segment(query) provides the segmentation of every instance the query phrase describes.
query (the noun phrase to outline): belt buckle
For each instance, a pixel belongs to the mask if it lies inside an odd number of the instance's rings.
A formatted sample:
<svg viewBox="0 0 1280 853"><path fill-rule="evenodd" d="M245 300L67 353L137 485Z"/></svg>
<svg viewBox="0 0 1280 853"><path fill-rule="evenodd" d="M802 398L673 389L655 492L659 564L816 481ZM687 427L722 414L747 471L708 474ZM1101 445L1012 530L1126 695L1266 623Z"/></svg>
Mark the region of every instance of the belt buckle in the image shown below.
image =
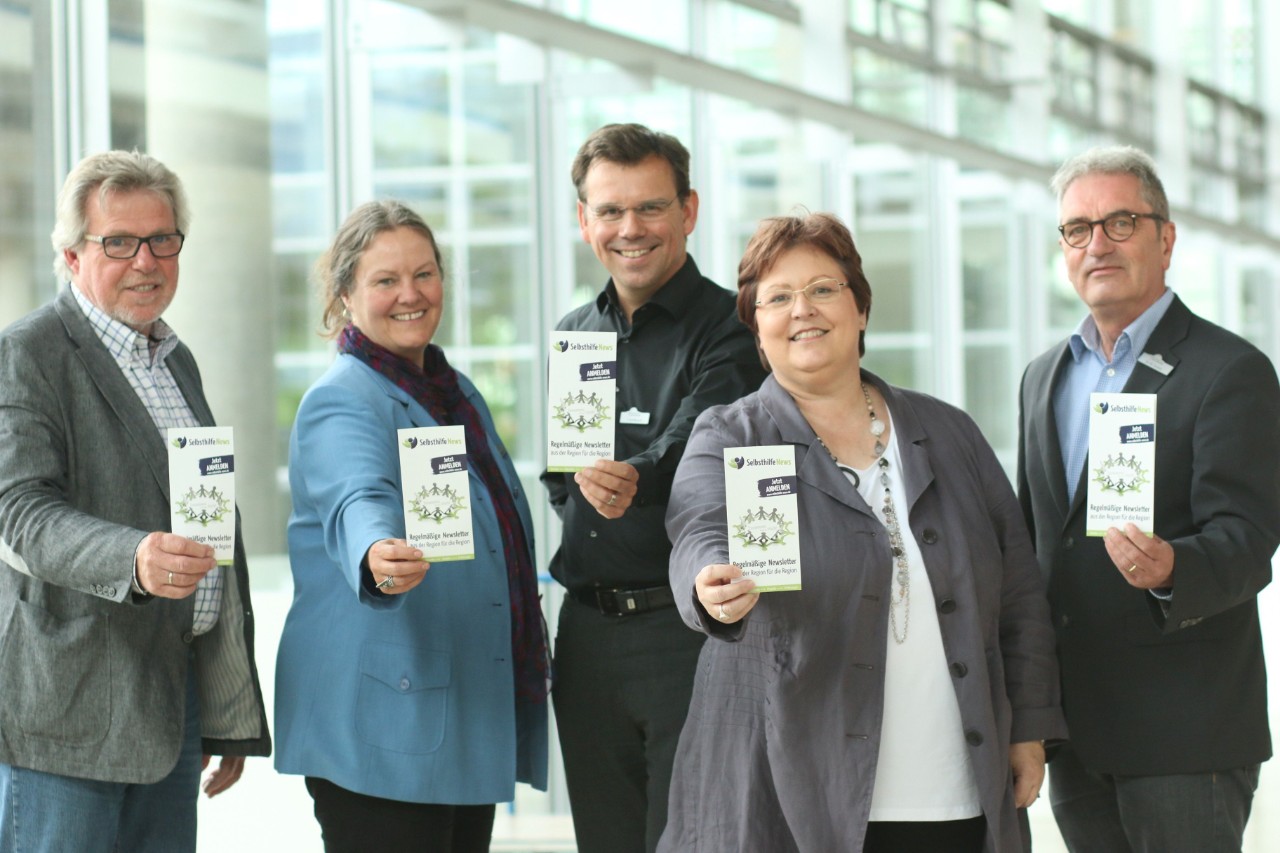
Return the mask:
<svg viewBox="0 0 1280 853"><path fill-rule="evenodd" d="M602 613L607 615L624 616L643 612L642 590L621 590L596 588L595 593L597 604Z"/></svg>

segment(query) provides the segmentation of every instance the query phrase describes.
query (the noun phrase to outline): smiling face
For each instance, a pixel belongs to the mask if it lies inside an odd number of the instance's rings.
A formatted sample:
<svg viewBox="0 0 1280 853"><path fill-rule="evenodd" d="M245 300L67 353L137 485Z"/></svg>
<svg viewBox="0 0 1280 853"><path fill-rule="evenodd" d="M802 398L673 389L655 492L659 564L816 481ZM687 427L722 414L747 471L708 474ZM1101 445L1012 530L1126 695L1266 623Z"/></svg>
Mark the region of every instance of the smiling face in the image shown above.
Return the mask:
<svg viewBox="0 0 1280 853"><path fill-rule="evenodd" d="M633 165L624 165L600 159L592 164L583 183L586 201L578 203L578 215L582 237L593 249L597 257L610 274L622 305L628 316L647 301L680 270L686 259L686 240L696 224L698 205L697 193L692 191L682 205L677 198L655 219L643 219L635 210L627 210L619 220L611 222L601 220L591 211L605 206L632 208L647 202L662 202L676 198L677 192L673 170L668 162L655 154Z"/></svg>
<svg viewBox="0 0 1280 853"><path fill-rule="evenodd" d="M106 257L101 244L86 240L78 248L64 250L64 259L71 272L74 284L89 301L112 318L146 335L171 302L176 292L179 268L178 256L158 259L151 254L149 245L143 244L132 259L114 259ZM173 213L165 199L156 193L140 191L109 193L103 200L96 191L88 194L85 204L87 233L96 236L129 236L146 237L177 232Z"/></svg>
<svg viewBox="0 0 1280 853"><path fill-rule="evenodd" d="M813 390L828 382L859 375L859 338L867 323L866 312L859 309L850 288L844 286L832 301L814 305L802 294L797 294L789 306L781 310L771 310L761 305L755 313L760 345L778 382L790 392ZM844 280L841 267L832 257L813 247L799 246L780 255L776 263L759 279L756 299L766 305L772 293L784 290L799 290L820 279Z"/></svg>
<svg viewBox="0 0 1280 853"><path fill-rule="evenodd" d="M440 322L443 306L443 287L434 244L416 229L401 227L379 233L364 251L356 268L354 285L343 300L354 324L375 343L419 366L423 364L425 347L429 344Z"/></svg>
<svg viewBox="0 0 1280 853"><path fill-rule="evenodd" d="M1072 248L1060 239L1069 278L1083 302L1088 306L1099 325L1122 329L1160 298L1165 289L1164 277L1169 265L1177 231L1173 223L1139 218L1131 238L1118 243L1106 235L1101 225L1095 226L1089 243L1082 248ZM1094 173L1078 178L1066 188L1060 206L1060 222L1097 220L1120 212L1151 213L1151 206L1142 199L1138 178L1127 174Z"/></svg>

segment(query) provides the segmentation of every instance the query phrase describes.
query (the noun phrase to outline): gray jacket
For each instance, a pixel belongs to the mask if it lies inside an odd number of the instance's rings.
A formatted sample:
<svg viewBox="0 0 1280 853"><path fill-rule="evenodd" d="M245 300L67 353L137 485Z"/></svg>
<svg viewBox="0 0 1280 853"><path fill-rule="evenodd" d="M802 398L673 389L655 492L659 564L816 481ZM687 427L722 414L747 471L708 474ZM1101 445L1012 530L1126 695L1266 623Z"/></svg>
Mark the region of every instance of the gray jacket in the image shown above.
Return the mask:
<svg viewBox="0 0 1280 853"><path fill-rule="evenodd" d="M776 853L862 850L880 746L892 560L885 528L831 460L792 400L771 375L758 392L731 405L710 409L699 418L675 480L667 525L674 544L670 577L684 621L711 636L701 654L694 695L676 761L666 833L659 850ZM1007 478L974 422L960 410L925 395L893 388L864 372L888 400L904 471L910 531L921 549L937 606L936 615L914 606L911 620L937 618L988 825L987 852L1023 849L1009 766L1010 743L1065 737L1048 607L1021 511ZM709 617L694 595L694 577L704 565L728 562L722 448L779 444L796 446L803 591L767 593L742 622L726 626Z"/></svg>
<svg viewBox="0 0 1280 853"><path fill-rule="evenodd" d="M226 571L220 617L211 632L192 638L193 600L133 599L131 585L135 549L149 531L170 529L167 449L149 414L79 308L68 287L51 303L0 332L0 749L0 762L73 777L128 783L154 783L173 769L179 754L188 663L194 648L205 754L269 755L270 739L253 655L253 620L243 545L237 535L234 571ZM167 362L190 407L203 426L213 424L193 356L179 344Z"/></svg>

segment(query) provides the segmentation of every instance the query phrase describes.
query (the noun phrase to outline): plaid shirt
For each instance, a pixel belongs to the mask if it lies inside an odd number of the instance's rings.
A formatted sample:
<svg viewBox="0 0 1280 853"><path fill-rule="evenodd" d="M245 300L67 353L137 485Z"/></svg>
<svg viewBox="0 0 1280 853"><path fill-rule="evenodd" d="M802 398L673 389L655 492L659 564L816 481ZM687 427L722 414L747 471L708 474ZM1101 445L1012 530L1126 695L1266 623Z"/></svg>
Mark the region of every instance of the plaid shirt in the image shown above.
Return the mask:
<svg viewBox="0 0 1280 853"><path fill-rule="evenodd" d="M71 289L81 309L145 407L163 438L167 428L200 426L165 362L167 357L179 343L177 336L163 320L157 320L149 337L108 316L88 300L74 283ZM199 581L194 596L195 611L192 630L195 635L203 634L213 627L218 618L223 582L221 568L216 567Z"/></svg>

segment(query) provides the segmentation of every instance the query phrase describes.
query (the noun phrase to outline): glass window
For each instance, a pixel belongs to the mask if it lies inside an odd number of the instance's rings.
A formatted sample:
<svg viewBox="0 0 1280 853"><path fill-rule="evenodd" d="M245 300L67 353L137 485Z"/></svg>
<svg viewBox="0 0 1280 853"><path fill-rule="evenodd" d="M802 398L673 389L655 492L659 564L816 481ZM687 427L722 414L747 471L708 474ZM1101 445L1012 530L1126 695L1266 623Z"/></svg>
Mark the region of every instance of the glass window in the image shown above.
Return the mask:
<svg viewBox="0 0 1280 853"><path fill-rule="evenodd" d="M53 285L48 235L52 227L52 198L37 207L35 177L45 140L51 135L49 127L37 128L33 102L33 70L35 43L30 0L0 4L0 141L4 155L0 160L0 281L6 282L0 289L0 328L31 310L51 292Z"/></svg>

